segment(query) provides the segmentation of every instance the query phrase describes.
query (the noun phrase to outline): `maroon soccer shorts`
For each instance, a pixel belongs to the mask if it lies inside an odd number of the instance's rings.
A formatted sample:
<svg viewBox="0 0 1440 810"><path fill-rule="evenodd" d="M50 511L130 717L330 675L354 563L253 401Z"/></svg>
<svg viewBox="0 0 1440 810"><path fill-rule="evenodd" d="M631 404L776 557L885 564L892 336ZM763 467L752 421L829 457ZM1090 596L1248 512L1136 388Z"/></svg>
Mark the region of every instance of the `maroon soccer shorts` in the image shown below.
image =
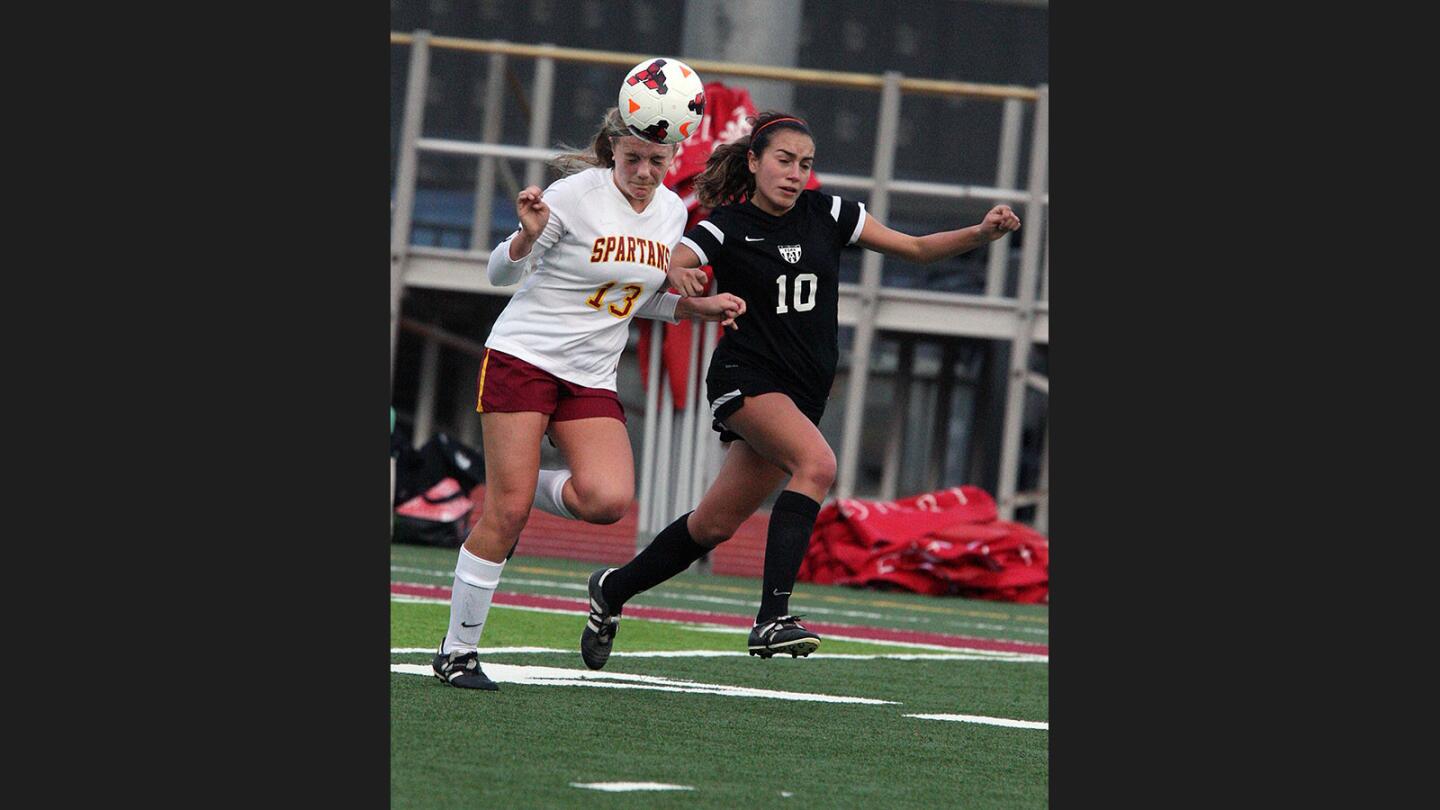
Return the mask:
<svg viewBox="0 0 1440 810"><path fill-rule="evenodd" d="M580 386L569 382L514 356L487 348L478 380L478 393L477 411L481 413L534 412L549 414L552 422L557 422L596 417L610 417L625 423L624 410L615 392L603 389Z"/></svg>

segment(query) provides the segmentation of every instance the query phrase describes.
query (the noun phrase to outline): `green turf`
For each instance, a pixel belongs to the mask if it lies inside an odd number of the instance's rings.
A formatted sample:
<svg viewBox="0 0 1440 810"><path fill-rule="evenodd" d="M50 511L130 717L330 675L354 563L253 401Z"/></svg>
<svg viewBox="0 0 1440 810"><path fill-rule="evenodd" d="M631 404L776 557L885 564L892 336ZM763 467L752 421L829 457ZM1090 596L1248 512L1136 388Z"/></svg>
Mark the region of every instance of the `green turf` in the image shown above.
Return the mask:
<svg viewBox="0 0 1440 810"><path fill-rule="evenodd" d="M509 608L496 604L491 611L481 643L483 647L540 647L574 650L578 662L578 642L587 614L564 615ZM730 628L723 632L692 629L683 625L633 618L623 618L615 650L697 650L744 651L748 630L742 627ZM435 647L447 630L449 605L393 601L392 607L391 644L394 648ZM822 642L824 652L854 654L917 653L914 647L846 641L831 638ZM554 662L548 665L569 666L574 662Z"/></svg>
<svg viewBox="0 0 1440 810"><path fill-rule="evenodd" d="M432 678L392 675L392 807L484 806L489 807L751 807L782 802L781 790L793 792L787 807L1044 807L1048 759L1046 732L905 719L895 706L845 706L644 691L505 685L500 693L478 693L446 688ZM653 781L693 785L697 790L683 794L606 794L572 788L570 782Z"/></svg>
<svg viewBox="0 0 1440 810"><path fill-rule="evenodd" d="M1049 608L1045 605L1026 605L955 598L939 598L903 592L887 592L796 583L790 609L815 622L883 627L1047 644ZM685 573L629 601L633 605L753 616L758 603L759 579L701 575ZM505 592L532 594L584 600L586 577L601 564L591 562L517 556L508 563L499 589ZM449 549L391 544L392 580L447 587L452 583L456 552Z"/></svg>
<svg viewBox="0 0 1440 810"><path fill-rule="evenodd" d="M615 656L604 670L728 685L899 701L901 705L846 705L632 689L504 684L498 694L448 688L431 677L391 674L392 807L754 807L1043 807L1048 801L1048 731L906 718L908 713L955 713L1040 721L1048 720L1048 667L1047 663L760 658L646 658ZM531 646L574 650L584 616L535 612L496 606L486 627L482 647ZM622 623L616 650L742 649L745 631L713 632L627 617ZM392 647L432 648L446 630L447 605L394 601L392 605ZM651 781L692 785L694 792L605 794L571 787L570 782ZM583 669L577 654L484 654L486 662ZM527 577L556 577L593 570L593 564L541 559L507 567L506 578L523 567L561 572ZM820 652L877 653L914 649L825 640ZM751 579L694 577L695 585L755 587ZM1009 613L1012 628L1027 606L981 604L983 609ZM392 662L429 665L429 653L392 654ZM395 572L395 580L424 581L407 572ZM837 590L813 586L815 596Z"/></svg>

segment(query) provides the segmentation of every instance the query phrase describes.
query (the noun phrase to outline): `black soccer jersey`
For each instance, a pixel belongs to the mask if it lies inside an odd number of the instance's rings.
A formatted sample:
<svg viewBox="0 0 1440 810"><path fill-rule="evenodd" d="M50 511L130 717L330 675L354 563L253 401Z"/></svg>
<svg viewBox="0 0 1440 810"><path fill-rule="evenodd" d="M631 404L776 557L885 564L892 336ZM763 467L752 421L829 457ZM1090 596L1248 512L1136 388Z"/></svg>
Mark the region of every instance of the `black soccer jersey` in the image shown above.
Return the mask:
<svg viewBox="0 0 1440 810"><path fill-rule="evenodd" d="M681 238L715 273L719 292L733 293L746 301L747 312L737 320L737 330L726 330L712 358L712 365L726 361L759 365L793 387L796 393L823 403L835 376L837 361L838 283L840 250L858 240L866 218L862 204L806 189L790 210L777 218L748 202L721 206Z"/></svg>

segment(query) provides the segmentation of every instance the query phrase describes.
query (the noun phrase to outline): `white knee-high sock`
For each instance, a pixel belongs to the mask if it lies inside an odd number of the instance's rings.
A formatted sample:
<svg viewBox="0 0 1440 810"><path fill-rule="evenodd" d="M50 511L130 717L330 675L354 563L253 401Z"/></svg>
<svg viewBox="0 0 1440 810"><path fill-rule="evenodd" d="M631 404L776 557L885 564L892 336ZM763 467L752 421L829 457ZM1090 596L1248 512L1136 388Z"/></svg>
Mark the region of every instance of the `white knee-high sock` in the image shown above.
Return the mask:
<svg viewBox="0 0 1440 810"><path fill-rule="evenodd" d="M456 649L473 650L477 648L494 593L500 579L505 563L493 563L473 555L462 546L459 552L452 589L449 627L441 649L441 653L448 653Z"/></svg>
<svg viewBox="0 0 1440 810"><path fill-rule="evenodd" d="M572 477L572 473L567 469L552 470L540 469L532 506L548 513L574 520L580 520L565 505L563 499L563 486Z"/></svg>

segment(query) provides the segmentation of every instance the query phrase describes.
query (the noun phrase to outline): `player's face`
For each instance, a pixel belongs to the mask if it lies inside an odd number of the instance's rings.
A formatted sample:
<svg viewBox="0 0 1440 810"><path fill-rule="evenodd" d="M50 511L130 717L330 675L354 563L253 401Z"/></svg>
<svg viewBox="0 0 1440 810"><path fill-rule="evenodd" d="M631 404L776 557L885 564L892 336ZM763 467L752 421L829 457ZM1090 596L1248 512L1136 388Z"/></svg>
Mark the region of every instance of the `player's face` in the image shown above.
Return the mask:
<svg viewBox="0 0 1440 810"><path fill-rule="evenodd" d="M750 169L756 179L756 204L771 214L783 213L791 208L808 182L814 158L814 143L810 136L792 129L782 129L771 138L758 158L752 153L748 157Z"/></svg>
<svg viewBox="0 0 1440 810"><path fill-rule="evenodd" d="M614 178L617 186L633 203L643 207L648 202L668 171L675 149L673 145L656 144L633 136L626 136L612 140L615 162Z"/></svg>

